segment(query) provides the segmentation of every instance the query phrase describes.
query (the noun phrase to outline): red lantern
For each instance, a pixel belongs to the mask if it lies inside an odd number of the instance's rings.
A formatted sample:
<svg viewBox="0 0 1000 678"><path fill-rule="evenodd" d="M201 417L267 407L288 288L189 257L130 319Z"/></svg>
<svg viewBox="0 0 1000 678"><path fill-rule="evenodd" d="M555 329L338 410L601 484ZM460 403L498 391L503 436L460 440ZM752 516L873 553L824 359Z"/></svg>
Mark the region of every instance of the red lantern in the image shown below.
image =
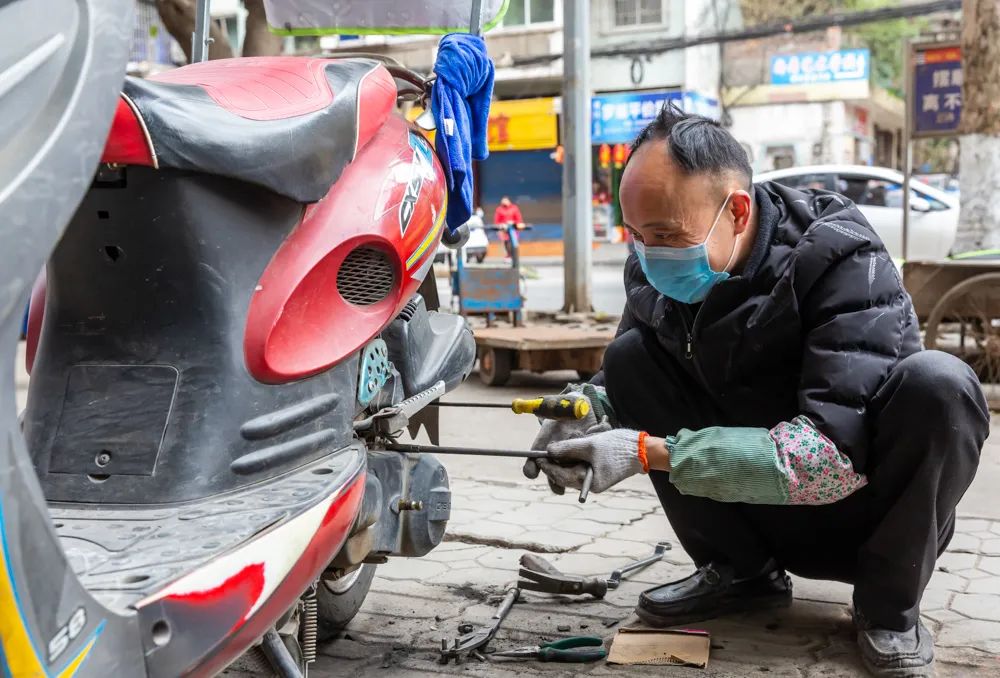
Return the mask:
<svg viewBox="0 0 1000 678"><path fill-rule="evenodd" d="M610 166L611 158L611 147L607 144L602 144L599 148L598 158L600 167L603 168L607 168Z"/></svg>
<svg viewBox="0 0 1000 678"><path fill-rule="evenodd" d="M624 163L627 158L628 152L628 146L624 144L616 144L614 147L614 159L615 167L619 169L623 167Z"/></svg>

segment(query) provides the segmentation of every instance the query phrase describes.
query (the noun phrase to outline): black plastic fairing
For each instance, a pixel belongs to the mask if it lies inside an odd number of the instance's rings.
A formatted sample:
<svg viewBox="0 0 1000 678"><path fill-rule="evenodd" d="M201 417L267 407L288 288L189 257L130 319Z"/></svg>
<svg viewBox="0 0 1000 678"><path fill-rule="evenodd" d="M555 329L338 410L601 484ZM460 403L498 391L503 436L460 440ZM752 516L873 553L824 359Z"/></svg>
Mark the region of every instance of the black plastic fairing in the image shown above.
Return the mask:
<svg viewBox="0 0 1000 678"><path fill-rule="evenodd" d="M264 385L251 378L244 364L243 341L248 305L263 269L302 215L301 203L233 179L180 171L130 167L121 188L94 187L86 197L50 260L42 335L31 378L23 430L49 501L120 503L174 502L206 497L283 473L348 444L352 437L352 406L334 396L355 392L357 362L351 359L321 374L291 384Z"/></svg>

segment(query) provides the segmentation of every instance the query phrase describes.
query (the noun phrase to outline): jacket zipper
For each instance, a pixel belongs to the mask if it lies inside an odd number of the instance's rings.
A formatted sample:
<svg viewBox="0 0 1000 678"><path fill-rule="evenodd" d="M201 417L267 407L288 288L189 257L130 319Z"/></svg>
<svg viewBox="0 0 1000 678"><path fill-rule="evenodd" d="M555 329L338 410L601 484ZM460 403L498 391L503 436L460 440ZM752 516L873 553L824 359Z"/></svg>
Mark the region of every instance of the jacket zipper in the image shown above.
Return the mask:
<svg viewBox="0 0 1000 678"><path fill-rule="evenodd" d="M707 385L708 383L695 356L695 342L697 330L697 323L701 310L701 306L689 323L690 314L687 308L681 308L680 310L686 333L685 359L691 361L694 368L695 373L702 384ZM702 306L705 304L703 300Z"/></svg>
<svg viewBox="0 0 1000 678"><path fill-rule="evenodd" d="M696 333L698 327L697 322L705 302L704 300L692 319L686 306L678 304L678 308L681 312L682 320L686 334L685 355L685 359L694 360L694 353Z"/></svg>
<svg viewBox="0 0 1000 678"><path fill-rule="evenodd" d="M686 305L677 304L677 309L685 331L685 351L684 358L687 360L693 360L694 339L693 332L693 322L689 311Z"/></svg>

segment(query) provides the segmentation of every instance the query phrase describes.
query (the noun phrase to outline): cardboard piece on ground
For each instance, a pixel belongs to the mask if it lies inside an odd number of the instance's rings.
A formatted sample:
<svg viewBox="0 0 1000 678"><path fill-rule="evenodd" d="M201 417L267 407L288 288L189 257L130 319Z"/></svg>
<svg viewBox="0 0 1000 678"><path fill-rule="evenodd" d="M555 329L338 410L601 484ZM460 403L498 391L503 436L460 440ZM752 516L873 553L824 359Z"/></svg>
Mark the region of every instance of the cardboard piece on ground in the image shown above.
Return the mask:
<svg viewBox="0 0 1000 678"><path fill-rule="evenodd" d="M614 639L606 662L612 664L635 665L670 665L706 668L710 652L710 636L707 631L697 630L655 629L630 627L620 628Z"/></svg>

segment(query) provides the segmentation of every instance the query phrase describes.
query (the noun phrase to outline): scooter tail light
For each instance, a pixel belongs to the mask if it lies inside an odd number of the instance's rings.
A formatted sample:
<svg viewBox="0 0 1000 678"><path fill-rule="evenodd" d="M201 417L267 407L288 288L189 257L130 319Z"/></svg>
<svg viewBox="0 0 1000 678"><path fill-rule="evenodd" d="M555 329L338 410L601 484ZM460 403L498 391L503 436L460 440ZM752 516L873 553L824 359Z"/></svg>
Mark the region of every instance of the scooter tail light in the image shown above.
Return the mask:
<svg viewBox="0 0 1000 678"><path fill-rule="evenodd" d="M157 163L148 132L143 121L127 97L123 94L119 98L112 124L101 159L101 163L111 163L157 167Z"/></svg>

